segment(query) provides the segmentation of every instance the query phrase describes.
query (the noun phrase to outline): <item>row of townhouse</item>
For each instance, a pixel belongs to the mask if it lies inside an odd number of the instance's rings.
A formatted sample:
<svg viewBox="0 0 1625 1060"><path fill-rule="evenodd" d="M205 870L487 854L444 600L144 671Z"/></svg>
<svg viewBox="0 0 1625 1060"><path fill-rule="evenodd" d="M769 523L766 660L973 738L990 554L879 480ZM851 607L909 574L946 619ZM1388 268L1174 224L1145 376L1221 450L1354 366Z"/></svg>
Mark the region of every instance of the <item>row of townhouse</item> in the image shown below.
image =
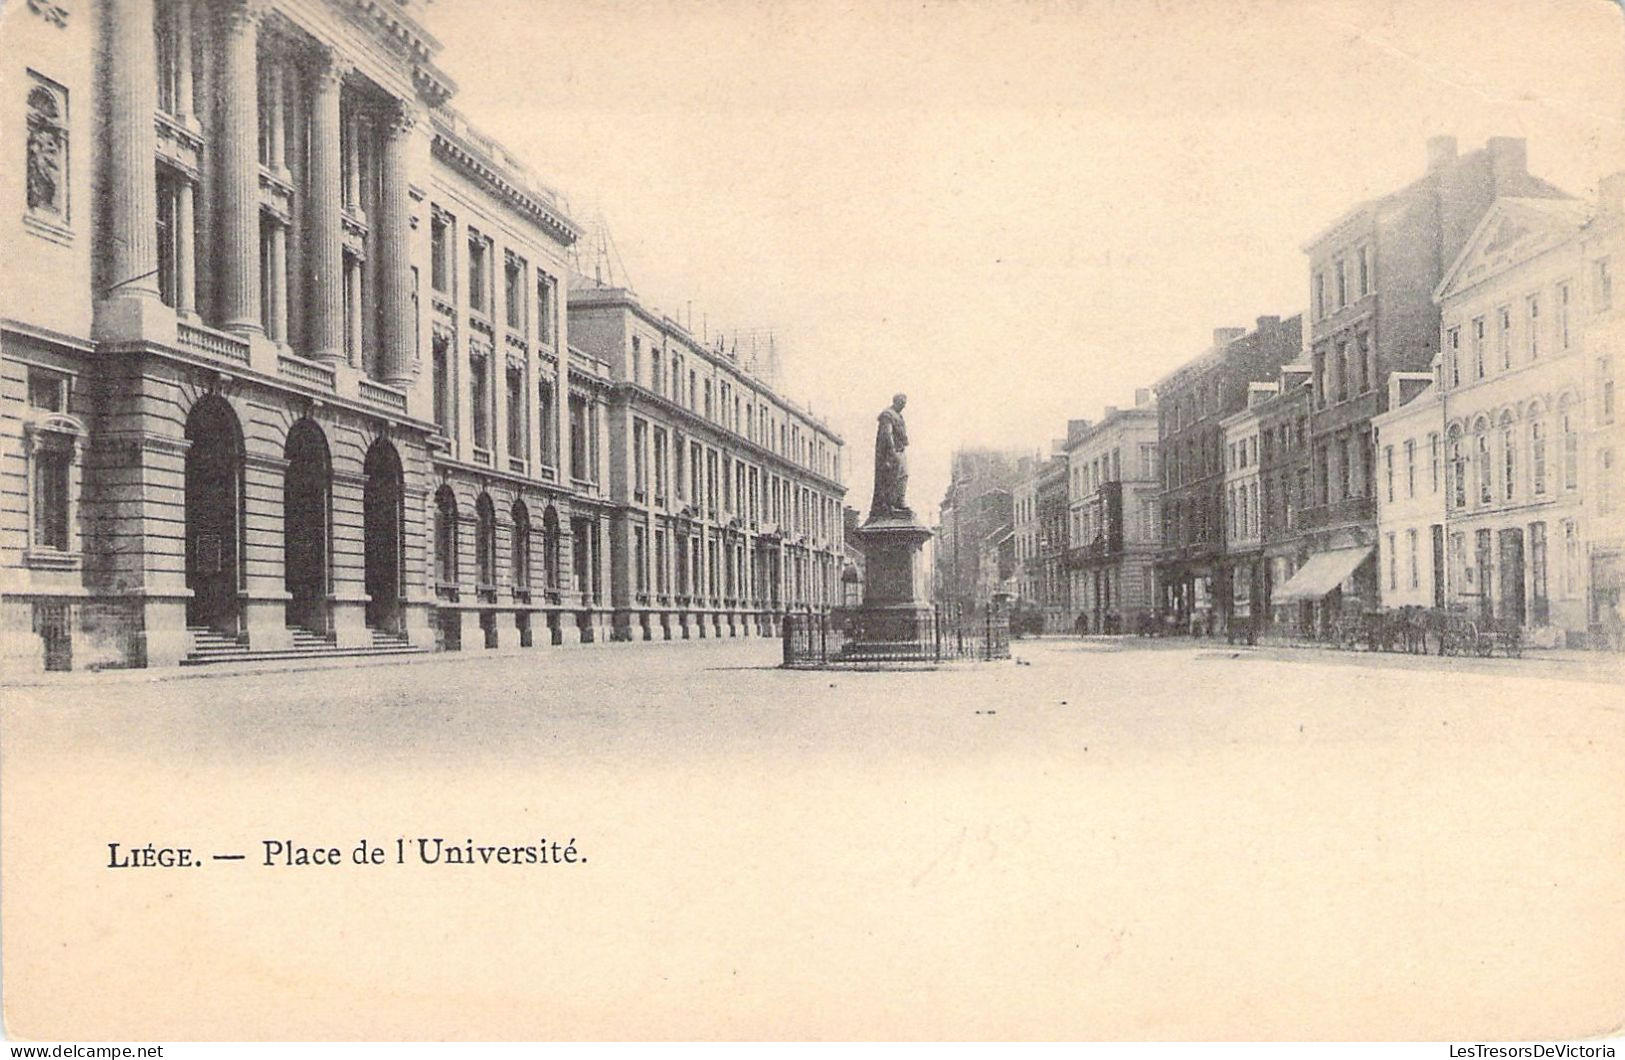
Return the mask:
<svg viewBox="0 0 1625 1060"><path fill-rule="evenodd" d="M424 0L106 0L78 6L32 5L8 13L0 105L0 198L8 203L0 296L0 671L156 665L242 655L529 645L772 633L785 610L828 607L837 597L843 548L841 438L774 390L770 375L643 306L630 291L580 284L568 264L581 230L556 193L449 104L455 88L433 62L439 45L423 27Z"/></svg>
<svg viewBox="0 0 1625 1060"><path fill-rule="evenodd" d="M1390 411L1376 418L1378 537L1377 581L1384 606L1460 606L1489 624L1518 624L1542 643L1618 643L1621 627L1621 542L1625 534L1619 461L1621 428L1615 376L1621 337L1621 295L1614 291L1614 275L1625 254L1625 173L1604 180L1596 200L1501 198L1488 211L1433 293L1442 313L1442 347L1429 372L1392 376Z"/></svg>
<svg viewBox="0 0 1625 1060"><path fill-rule="evenodd" d="M1140 627L1156 605L1153 564L1157 542L1158 480L1157 406L1148 389L1140 389L1131 407L1107 406L1099 420L1069 420L1066 436L1053 442L1051 456L1019 463L1014 505L1017 575L1013 607L1040 615L1044 632L1112 632Z"/></svg>
<svg viewBox="0 0 1625 1060"><path fill-rule="evenodd" d="M1546 643L1619 640L1622 538L1615 375L1622 324L1613 282L1620 258L1625 176L1604 179L1596 202L1582 202L1528 172L1525 141L1500 136L1463 155L1450 136L1429 140L1427 172L1402 188L1353 207L1307 243L1310 307L1303 316L1257 318L1255 329L1216 328L1210 347L1157 382L1154 400L1068 427L1067 617L1071 628L1101 631L1158 623L1183 630L1321 633L1346 611L1408 604L1467 607L1487 618L1520 623Z"/></svg>

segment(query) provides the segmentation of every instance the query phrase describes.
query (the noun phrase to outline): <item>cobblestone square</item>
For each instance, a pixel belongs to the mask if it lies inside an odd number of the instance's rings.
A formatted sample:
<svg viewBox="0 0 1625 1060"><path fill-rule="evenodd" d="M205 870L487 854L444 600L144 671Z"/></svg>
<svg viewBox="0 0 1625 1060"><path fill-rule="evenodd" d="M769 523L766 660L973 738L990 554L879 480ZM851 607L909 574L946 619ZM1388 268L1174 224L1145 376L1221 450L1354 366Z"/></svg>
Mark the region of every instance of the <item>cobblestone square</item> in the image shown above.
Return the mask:
<svg viewBox="0 0 1625 1060"><path fill-rule="evenodd" d="M1568 1038L1606 1030L1621 992L1625 737L1616 672L1577 674L1537 659L1465 666L1394 656L1226 647L1221 641L1018 640L1014 663L919 673L780 672L772 640L464 654L353 668L207 676L77 675L5 691L5 973L13 1032L159 1039L182 1022L202 1037L438 1036L475 1026L503 1036L1318 1037ZM339 848L421 838L458 845L574 843L585 864L264 867L264 840ZM108 870L108 842L246 855L192 870ZM78 1022L74 998L119 990L126 1021L115 1027ZM54 970L64 951L93 952L70 982ZM211 995L218 982L253 985L253 994ZM344 1004L304 1005L313 990Z"/></svg>

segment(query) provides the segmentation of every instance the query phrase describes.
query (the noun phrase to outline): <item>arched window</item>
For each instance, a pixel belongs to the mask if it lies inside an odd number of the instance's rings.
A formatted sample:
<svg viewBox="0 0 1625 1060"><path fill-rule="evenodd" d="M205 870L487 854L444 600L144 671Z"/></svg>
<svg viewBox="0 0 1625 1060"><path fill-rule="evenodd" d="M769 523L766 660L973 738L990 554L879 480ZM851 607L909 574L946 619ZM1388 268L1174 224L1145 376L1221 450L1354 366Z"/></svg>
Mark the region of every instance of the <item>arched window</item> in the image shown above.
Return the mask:
<svg viewBox="0 0 1625 1060"><path fill-rule="evenodd" d="M556 509L550 505L544 512L542 537L543 543L543 563L544 587L548 590L556 590L559 584L559 566L560 534L559 519Z"/></svg>
<svg viewBox="0 0 1625 1060"><path fill-rule="evenodd" d="M1459 509L1466 507L1466 487L1467 471L1466 460L1463 450L1461 433L1459 427L1451 427L1448 438L1449 454L1448 470L1450 479L1449 489L1452 507Z"/></svg>
<svg viewBox="0 0 1625 1060"><path fill-rule="evenodd" d="M455 593L458 577L457 548L457 530L458 514L456 500L450 486L442 486L436 496L435 537L435 556L437 577L441 589Z"/></svg>
<svg viewBox="0 0 1625 1060"><path fill-rule="evenodd" d="M1478 504L1488 505L1493 499L1493 468L1487 422L1480 421L1475 430L1475 457L1478 468Z"/></svg>
<svg viewBox="0 0 1625 1060"><path fill-rule="evenodd" d="M523 592L528 594L530 587L530 565L531 561L530 538L531 531L527 506L521 501L515 501L513 508L512 548L511 553L513 583L516 593Z"/></svg>
<svg viewBox="0 0 1625 1060"><path fill-rule="evenodd" d="M1563 487L1566 492L1578 489L1579 441L1576 420L1576 413L1566 398L1560 408L1563 454Z"/></svg>
<svg viewBox="0 0 1625 1060"><path fill-rule="evenodd" d="M494 506L488 494L482 493L476 503L476 576L479 589L483 591L495 585L495 519Z"/></svg>
<svg viewBox="0 0 1625 1060"><path fill-rule="evenodd" d="M1539 406L1531 408L1529 429L1530 447L1530 458L1532 491L1535 496L1542 496L1546 494L1546 470L1547 454L1546 427L1542 420Z"/></svg>
<svg viewBox="0 0 1625 1060"><path fill-rule="evenodd" d="M1501 421L1502 475L1502 494L1504 500L1510 501L1515 498L1517 486L1517 461L1518 445L1514 423L1510 413L1503 415Z"/></svg>

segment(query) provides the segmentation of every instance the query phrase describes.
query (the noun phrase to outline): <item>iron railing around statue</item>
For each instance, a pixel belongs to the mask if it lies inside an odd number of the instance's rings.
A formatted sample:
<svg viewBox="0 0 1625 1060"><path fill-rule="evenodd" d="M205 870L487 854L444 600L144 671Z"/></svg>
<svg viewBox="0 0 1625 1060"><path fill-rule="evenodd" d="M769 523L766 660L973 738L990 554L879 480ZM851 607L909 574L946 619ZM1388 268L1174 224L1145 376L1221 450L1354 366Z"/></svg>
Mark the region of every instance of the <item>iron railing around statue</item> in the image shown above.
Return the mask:
<svg viewBox="0 0 1625 1060"><path fill-rule="evenodd" d="M872 666L932 664L955 661L991 661L1011 658L1009 615L1001 609L990 608L977 615L960 614L948 608L939 607L920 613L909 635L899 639L895 617L886 619L883 626L857 609L837 609L829 613L787 613L782 621L783 666L793 668L816 668L828 666Z"/></svg>

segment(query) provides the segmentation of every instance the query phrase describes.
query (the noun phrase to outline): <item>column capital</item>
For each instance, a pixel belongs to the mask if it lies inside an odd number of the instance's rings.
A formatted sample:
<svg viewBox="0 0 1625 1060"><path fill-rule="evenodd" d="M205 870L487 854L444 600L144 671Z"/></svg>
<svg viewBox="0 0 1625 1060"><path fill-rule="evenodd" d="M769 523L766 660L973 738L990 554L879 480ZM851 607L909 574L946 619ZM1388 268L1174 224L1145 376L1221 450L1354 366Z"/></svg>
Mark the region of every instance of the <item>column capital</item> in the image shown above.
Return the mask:
<svg viewBox="0 0 1625 1060"><path fill-rule="evenodd" d="M387 136L393 139L408 135L424 115L424 109L413 100L397 98L391 104L384 108L378 119Z"/></svg>
<svg viewBox="0 0 1625 1060"><path fill-rule="evenodd" d="M257 31L267 12L266 0L232 0L219 9L220 25L229 33L236 34Z"/></svg>
<svg viewBox="0 0 1625 1060"><path fill-rule="evenodd" d="M334 48L324 47L314 53L310 66L310 74L318 90L335 90L341 87L344 81L354 70L354 64L342 56Z"/></svg>

